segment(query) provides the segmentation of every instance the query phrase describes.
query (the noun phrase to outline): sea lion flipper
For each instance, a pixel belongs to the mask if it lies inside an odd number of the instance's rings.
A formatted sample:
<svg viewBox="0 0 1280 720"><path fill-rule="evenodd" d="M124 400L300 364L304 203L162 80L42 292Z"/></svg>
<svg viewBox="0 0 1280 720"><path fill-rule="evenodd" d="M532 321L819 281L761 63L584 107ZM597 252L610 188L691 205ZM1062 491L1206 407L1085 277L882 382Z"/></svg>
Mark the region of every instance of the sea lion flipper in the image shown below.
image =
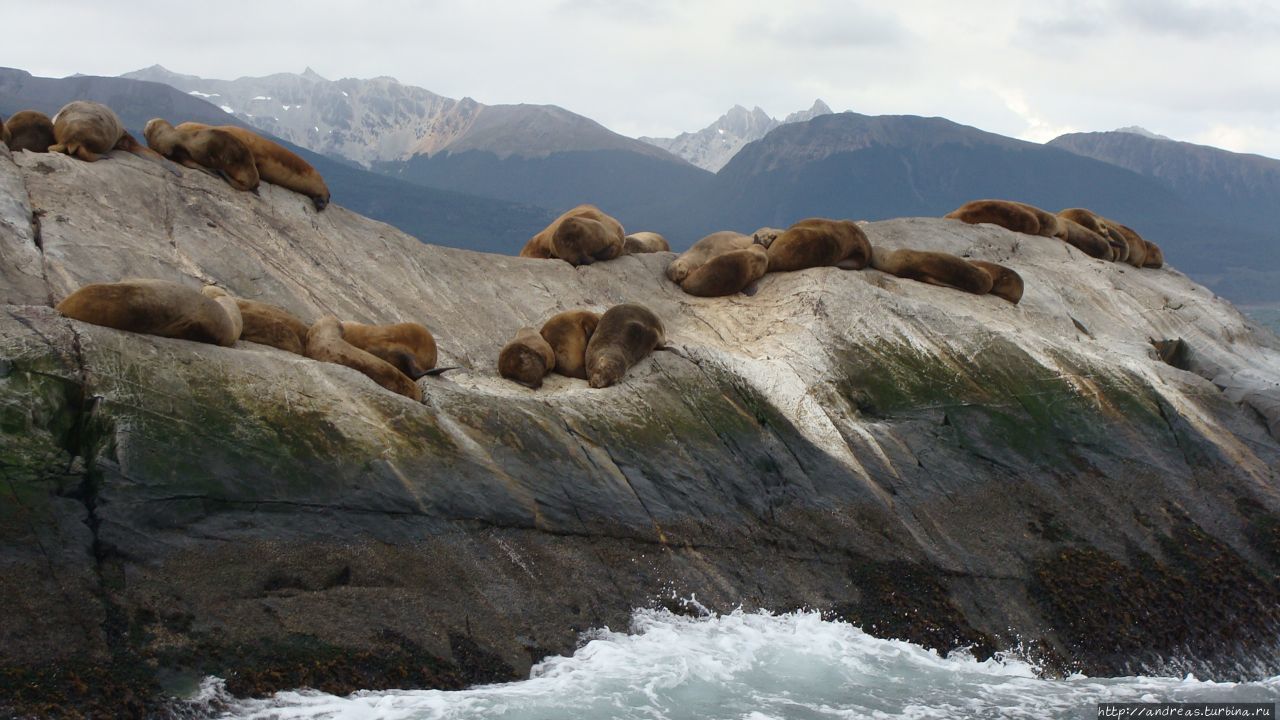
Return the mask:
<svg viewBox="0 0 1280 720"><path fill-rule="evenodd" d="M754 296L758 292L759 288L758 281L754 281L749 284L740 291L743 295L750 296Z"/></svg>
<svg viewBox="0 0 1280 720"><path fill-rule="evenodd" d="M434 368L425 372L423 376L436 376L448 371L462 368L462 366L449 366L447 367L442 367Z"/></svg>

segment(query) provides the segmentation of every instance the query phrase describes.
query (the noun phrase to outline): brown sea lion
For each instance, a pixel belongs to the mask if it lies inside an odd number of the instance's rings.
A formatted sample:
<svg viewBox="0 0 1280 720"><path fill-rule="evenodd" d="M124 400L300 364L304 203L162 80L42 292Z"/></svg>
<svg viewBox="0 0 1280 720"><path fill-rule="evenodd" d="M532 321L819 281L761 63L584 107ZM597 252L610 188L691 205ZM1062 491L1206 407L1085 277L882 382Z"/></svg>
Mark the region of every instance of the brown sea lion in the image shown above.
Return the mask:
<svg viewBox="0 0 1280 720"><path fill-rule="evenodd" d="M316 360L344 365L362 373L386 389L417 401L421 401L421 390L417 384L398 369L384 360L345 341L343 326L335 316L326 316L312 325L308 332L305 348L305 356Z"/></svg>
<svg viewBox="0 0 1280 720"><path fill-rule="evenodd" d="M961 290L980 295L989 293L993 285L993 278L987 271L959 257L946 253L905 249L894 250L878 247L872 251L871 267L898 277Z"/></svg>
<svg viewBox="0 0 1280 720"><path fill-rule="evenodd" d="M604 388L619 382L628 370L651 352L665 343L665 329L660 319L646 307L636 304L621 304L611 308L600 317L600 321L587 346L586 361L589 384L593 388Z"/></svg>
<svg viewBox="0 0 1280 720"><path fill-rule="evenodd" d="M637 232L624 237L624 254L638 254L670 251L670 246L668 242L662 235L652 232Z"/></svg>
<svg viewBox="0 0 1280 720"><path fill-rule="evenodd" d="M689 273L679 284L686 293L697 296L708 297L721 297L741 292L758 280L769 270L770 262L768 251L762 245L752 244L744 249L733 250L714 256Z"/></svg>
<svg viewBox="0 0 1280 720"><path fill-rule="evenodd" d="M1109 219L1103 218L1114 230L1124 237L1128 245L1128 254L1124 261L1134 267L1143 267L1148 253L1148 242L1133 229L1123 224Z"/></svg>
<svg viewBox="0 0 1280 720"><path fill-rule="evenodd" d="M16 152L22 150L42 153L47 152L55 142L53 123L45 114L32 110L26 110L13 114L5 124L5 128L9 135L7 142L9 149Z"/></svg>
<svg viewBox="0 0 1280 720"><path fill-rule="evenodd" d="M584 204L567 211L530 239L520 253L520 257L549 258L559 258L575 266L613 259L623 254L625 231L618 221L592 205Z"/></svg>
<svg viewBox="0 0 1280 720"><path fill-rule="evenodd" d="M956 219L969 224L987 223L996 225L1015 232L1033 235L1040 235L1040 222L1036 214L1020 204L1003 200L985 199L968 202L943 217Z"/></svg>
<svg viewBox="0 0 1280 720"><path fill-rule="evenodd" d="M169 159L191 168L210 171L222 178L237 190L254 191L258 187L259 177L253 154L245 144L233 135L223 130L212 128L178 130L162 118L153 118L147 124L143 133L149 147Z"/></svg>
<svg viewBox="0 0 1280 720"><path fill-rule="evenodd" d="M323 210L330 203L330 192L321 174L311 165L292 151L247 129L231 125L213 127L231 134L241 141L252 153L260 180L303 194L311 199L317 211ZM176 129L182 131L191 131L211 128L211 126L193 122L185 122L178 125Z"/></svg>
<svg viewBox="0 0 1280 720"><path fill-rule="evenodd" d="M1105 219L1089 210L1082 208L1068 208L1059 212L1057 216L1073 221L1098 235L1108 242L1112 250L1112 260L1119 262L1125 261L1129 253L1128 243L1121 234L1115 231Z"/></svg>
<svg viewBox="0 0 1280 720"><path fill-rule="evenodd" d="M114 111L102 104L89 101L74 101L62 107L52 120L55 143L48 148L49 152L64 153L89 162L96 161L104 154L113 150L123 150L155 162L175 173L171 166L166 166L162 157L154 151L138 143L124 128Z"/></svg>
<svg viewBox="0 0 1280 720"><path fill-rule="evenodd" d="M1145 241L1146 256L1143 261L1141 267L1157 269L1163 267L1164 261L1162 249L1156 244L1150 241Z"/></svg>
<svg viewBox="0 0 1280 720"><path fill-rule="evenodd" d="M572 310L557 314L548 320L540 329L540 333L553 349L555 360L552 370L562 375L587 380L586 361L586 348L600 320L600 314L584 310Z"/></svg>
<svg viewBox="0 0 1280 720"><path fill-rule="evenodd" d="M990 294L1000 297L1014 304L1018 304L1024 292L1024 282L1020 275L1012 269L997 263L979 260L967 259L969 263L987 272L993 280Z"/></svg>
<svg viewBox="0 0 1280 720"><path fill-rule="evenodd" d="M240 339L273 347L300 355L304 355L307 334L310 326L283 308L257 301L240 298L235 298L243 320L243 330Z"/></svg>
<svg viewBox="0 0 1280 720"><path fill-rule="evenodd" d="M854 221L820 218L807 218L794 223L768 245L768 272L794 271L814 267L834 266L854 270L864 268L870 260L871 245L864 231Z"/></svg>
<svg viewBox="0 0 1280 720"><path fill-rule="evenodd" d="M1058 219L1066 231L1066 235L1063 240L1092 257L1104 260L1111 260L1114 256L1110 243L1107 239L1072 220L1065 218Z"/></svg>
<svg viewBox="0 0 1280 720"><path fill-rule="evenodd" d="M747 249L756 243L752 237L733 231L720 231L701 238L688 249L675 258L667 267L665 273L671 281L680 284L692 272L716 256L738 250Z"/></svg>
<svg viewBox="0 0 1280 720"><path fill-rule="evenodd" d="M1064 239L1066 231L1063 227L1058 217L1052 213L1030 204L1017 201L1011 201L1014 205L1022 208L1035 215L1039 224L1038 235L1046 237L1055 237L1059 239Z"/></svg>
<svg viewBox="0 0 1280 720"><path fill-rule="evenodd" d="M427 328L417 323L405 323L373 325L344 321L342 325L343 337L347 342L391 364L411 379L416 380L431 373L437 362L437 347L433 336Z"/></svg>
<svg viewBox="0 0 1280 720"><path fill-rule="evenodd" d="M498 360L498 368L500 376L534 389L540 388L546 375L554 369L556 361L556 353L544 337L535 328L526 326L519 329L514 339L508 343L501 349Z"/></svg>
<svg viewBox="0 0 1280 720"><path fill-rule="evenodd" d="M89 323L132 332L227 346L234 345L239 335L241 320L234 303L219 302L197 290L175 282L151 279L134 279L113 283L95 283L81 287L55 306L63 316Z"/></svg>

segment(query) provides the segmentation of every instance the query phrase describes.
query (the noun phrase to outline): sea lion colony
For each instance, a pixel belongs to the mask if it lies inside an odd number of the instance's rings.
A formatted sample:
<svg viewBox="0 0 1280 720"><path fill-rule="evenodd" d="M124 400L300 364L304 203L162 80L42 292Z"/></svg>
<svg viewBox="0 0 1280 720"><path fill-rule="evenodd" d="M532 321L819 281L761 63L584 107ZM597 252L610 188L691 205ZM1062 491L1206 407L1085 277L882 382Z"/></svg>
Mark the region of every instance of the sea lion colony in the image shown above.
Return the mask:
<svg viewBox="0 0 1280 720"><path fill-rule="evenodd" d="M354 368L388 390L421 401L417 379L452 368L436 369L437 349L430 331L420 324L364 325L328 316L309 324L279 307L230 295L220 287L206 286L201 292L172 281L139 279L83 286L55 306L66 317L128 331L230 346L243 339L311 358ZM806 218L785 229L761 228L751 235L722 230L702 238L668 264L665 276L688 294L709 298L749 292L766 273L832 266L847 270L873 269L900 277L981 295L991 294L1017 305L1024 292L1023 278L1011 267L940 252L873 247L860 225L848 220ZM142 148L125 130L109 107L79 100L67 105L51 120L36 111L23 111L0 123L1 138L14 150L62 152L90 162L117 148L152 159L161 157L224 179L237 190L255 191L260 179L308 195L318 212L329 203L329 193L320 173L292 152L241 127L183 123L175 127L160 117L148 122L144 135L150 147ZM637 304L621 304L599 314L585 308L551 316L539 329L524 326L499 352L497 366L501 376L536 390L551 371L587 381L593 389L613 385L635 364L665 343L665 328L654 312ZM1160 248L1125 225L1082 208L1069 208L1055 214L1022 202L987 199L969 202L945 216L971 224L991 223L1015 232L1063 241L1096 259L1126 263L1139 268L1160 268L1164 262ZM563 260L575 266L607 261L628 254L670 251L665 237L649 231L627 235L620 222L591 204L571 208L531 238L520 253L522 257Z"/></svg>

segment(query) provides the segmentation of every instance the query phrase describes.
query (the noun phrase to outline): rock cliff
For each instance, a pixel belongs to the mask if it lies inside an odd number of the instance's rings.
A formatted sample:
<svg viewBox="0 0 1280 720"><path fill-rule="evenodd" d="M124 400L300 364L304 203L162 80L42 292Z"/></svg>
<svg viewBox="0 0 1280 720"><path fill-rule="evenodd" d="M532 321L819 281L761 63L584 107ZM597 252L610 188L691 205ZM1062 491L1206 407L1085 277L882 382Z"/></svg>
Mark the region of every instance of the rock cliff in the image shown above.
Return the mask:
<svg viewBox="0 0 1280 720"><path fill-rule="evenodd" d="M210 673L241 694L307 685L333 691L392 686L449 686L518 677L546 653L572 651L581 630L625 626L630 609L691 596L713 609L818 607L880 635L984 653L1017 646L1053 670L1181 672L1227 677L1277 672L1280 607L1280 341L1174 269L1142 270L1092 260L1062 243L938 219L899 219L866 225L872 243L956 252L1013 265L1028 283L1020 306L864 271L824 269L766 276L755 295L708 299L685 296L661 274L671 255L632 256L587 267L433 247L334 205L317 215L303 197L266 184L257 198L193 171L180 177L120 152L94 165L52 155L0 154L0 607L0 711L140 713ZM365 322L420 321L436 334L442 362L462 369L422 380L423 404L386 392L358 373L249 343L223 348L120 332L62 319L48 306L82 284L134 276L220 284L240 295L281 305L311 321L325 312ZM496 377L496 353L518 328L570 307L604 308L623 301L644 303L665 319L671 348L642 361L621 385L600 391L555 375L536 393Z"/></svg>

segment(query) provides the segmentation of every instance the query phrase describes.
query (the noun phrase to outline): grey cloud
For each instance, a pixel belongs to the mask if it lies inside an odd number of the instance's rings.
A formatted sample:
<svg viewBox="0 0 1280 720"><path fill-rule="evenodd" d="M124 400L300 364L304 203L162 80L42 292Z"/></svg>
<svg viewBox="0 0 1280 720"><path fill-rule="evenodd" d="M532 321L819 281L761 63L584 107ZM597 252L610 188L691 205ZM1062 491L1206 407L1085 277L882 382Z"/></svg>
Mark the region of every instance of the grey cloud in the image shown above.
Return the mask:
<svg viewBox="0 0 1280 720"><path fill-rule="evenodd" d="M1120 27L1136 25L1154 32L1196 39L1214 35L1244 35L1273 34L1280 30L1280 16L1274 3L1225 2L1218 0L1203 2L1192 0L1117 0L1115 7Z"/></svg>

